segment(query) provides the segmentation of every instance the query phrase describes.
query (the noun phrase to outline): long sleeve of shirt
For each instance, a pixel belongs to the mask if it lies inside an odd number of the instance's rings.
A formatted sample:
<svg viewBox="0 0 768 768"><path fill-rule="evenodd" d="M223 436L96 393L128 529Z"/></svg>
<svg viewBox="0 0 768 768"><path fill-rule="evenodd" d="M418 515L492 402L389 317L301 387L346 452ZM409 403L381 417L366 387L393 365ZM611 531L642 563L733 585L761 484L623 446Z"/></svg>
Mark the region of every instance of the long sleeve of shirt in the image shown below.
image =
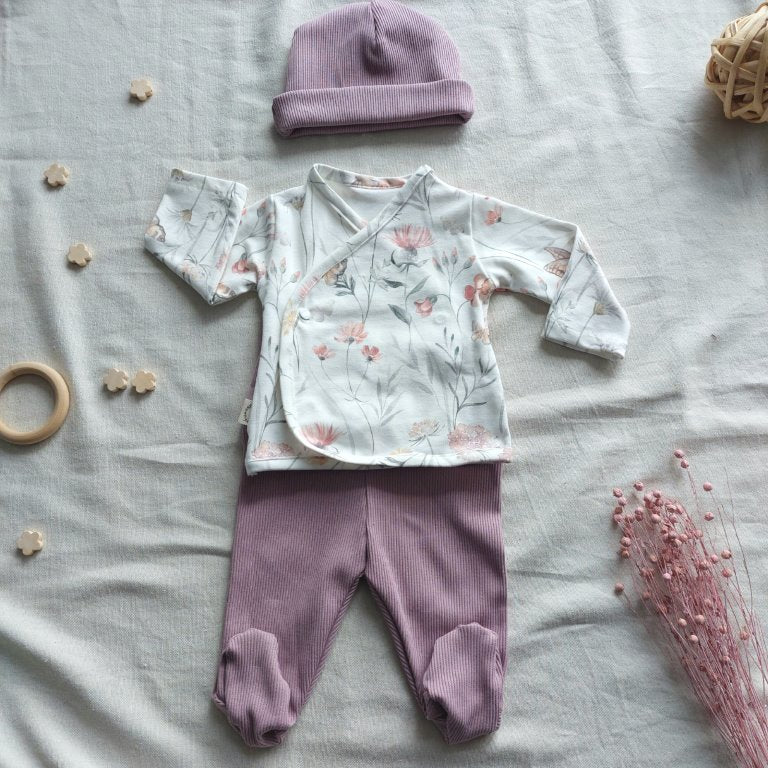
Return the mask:
<svg viewBox="0 0 768 768"><path fill-rule="evenodd" d="M266 264L274 237L274 217L269 197L246 208L247 188L240 183L178 170L173 170L156 213L145 234L145 248L195 289L210 304L220 303L255 288L266 273Z"/></svg>
<svg viewBox="0 0 768 768"><path fill-rule="evenodd" d="M630 325L578 226L455 187L439 179L428 165L403 176L375 177L315 163L302 185L276 192L246 207L247 188L237 182L175 170L145 236L146 248L213 305L255 289L260 300L261 345L248 422L247 472L367 467L444 466L511 460L512 442L507 408L488 321L490 295L505 290L529 294L550 305L542 333L547 340L615 361L624 357Z"/></svg>
<svg viewBox="0 0 768 768"><path fill-rule="evenodd" d="M474 194L472 204L472 237L480 264L492 282L495 290L508 290L531 295L550 304L542 335L546 339L562 345L609 359L622 359L625 354L630 327L628 316L618 302L580 229L574 224L550 218L496 199Z"/></svg>

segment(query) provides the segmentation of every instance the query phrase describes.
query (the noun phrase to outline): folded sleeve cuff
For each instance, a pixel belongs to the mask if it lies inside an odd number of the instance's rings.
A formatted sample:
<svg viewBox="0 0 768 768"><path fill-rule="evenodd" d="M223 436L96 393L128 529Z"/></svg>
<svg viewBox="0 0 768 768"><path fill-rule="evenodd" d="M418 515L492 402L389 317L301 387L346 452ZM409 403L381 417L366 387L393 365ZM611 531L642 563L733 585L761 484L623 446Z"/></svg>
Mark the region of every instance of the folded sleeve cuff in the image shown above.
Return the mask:
<svg viewBox="0 0 768 768"><path fill-rule="evenodd" d="M144 236L145 248L189 284L210 303L216 303L218 296L217 292L239 224L247 195L247 188L240 183L174 169L155 215Z"/></svg>
<svg viewBox="0 0 768 768"><path fill-rule="evenodd" d="M588 250L580 251L575 249L571 256L568 268L562 280L548 313L542 337L564 346L611 360L619 360L625 357L630 329L629 317L614 295L592 254Z"/></svg>
<svg viewBox="0 0 768 768"><path fill-rule="evenodd" d="M563 318L551 329L543 333L542 337L552 342L580 351L589 353L610 360L621 360L625 358L629 332L629 322L624 315L623 322L613 322L610 330L605 328L596 329L597 333L590 330L588 326L592 321L596 326L605 324L598 319L592 318L588 315L582 315L577 317Z"/></svg>

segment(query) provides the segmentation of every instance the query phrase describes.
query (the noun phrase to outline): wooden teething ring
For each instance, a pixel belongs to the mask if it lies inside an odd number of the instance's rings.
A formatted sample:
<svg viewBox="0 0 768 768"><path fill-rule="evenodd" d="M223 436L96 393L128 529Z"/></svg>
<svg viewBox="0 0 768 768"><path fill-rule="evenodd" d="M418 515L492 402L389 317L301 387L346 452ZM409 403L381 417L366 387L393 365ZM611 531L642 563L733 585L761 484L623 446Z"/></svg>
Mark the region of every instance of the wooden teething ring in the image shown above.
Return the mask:
<svg viewBox="0 0 768 768"><path fill-rule="evenodd" d="M63 377L55 370L45 364L33 362L20 362L12 365L0 372L0 393L11 380L23 375L32 375L43 379L51 386L55 399L54 410L48 421L40 427L34 430L24 432L13 429L5 424L0 419L0 438L13 444L28 445L43 441L55 433L62 425L67 415L70 404L70 395L68 387Z"/></svg>

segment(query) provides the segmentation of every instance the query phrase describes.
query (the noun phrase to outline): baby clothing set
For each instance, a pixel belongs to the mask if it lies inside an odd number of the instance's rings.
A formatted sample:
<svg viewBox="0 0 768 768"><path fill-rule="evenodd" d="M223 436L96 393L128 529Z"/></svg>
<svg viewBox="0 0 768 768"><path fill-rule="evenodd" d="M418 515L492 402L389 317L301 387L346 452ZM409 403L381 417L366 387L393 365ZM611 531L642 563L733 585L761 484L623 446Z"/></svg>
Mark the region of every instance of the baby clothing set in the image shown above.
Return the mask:
<svg viewBox="0 0 768 768"><path fill-rule="evenodd" d="M248 744L261 747L280 743L309 695L358 580L364 575L387 621L409 683L421 708L452 744L498 729L506 658L506 582L500 508L500 466L511 459L511 442L504 397L487 321L489 298L497 290L530 294L550 305L542 334L548 340L609 359L623 359L630 325L578 227L493 198L455 188L425 164L408 174L377 177L315 163L302 184L246 206L247 189L240 183L174 169L145 240L146 248L214 305L255 289L262 305L262 341L247 423L247 446L239 499L220 666L213 698ZM435 22L392 1L347 5L296 30L290 58L287 91L274 101L278 131L291 135L465 122L472 114L472 91L459 77L456 47Z"/></svg>

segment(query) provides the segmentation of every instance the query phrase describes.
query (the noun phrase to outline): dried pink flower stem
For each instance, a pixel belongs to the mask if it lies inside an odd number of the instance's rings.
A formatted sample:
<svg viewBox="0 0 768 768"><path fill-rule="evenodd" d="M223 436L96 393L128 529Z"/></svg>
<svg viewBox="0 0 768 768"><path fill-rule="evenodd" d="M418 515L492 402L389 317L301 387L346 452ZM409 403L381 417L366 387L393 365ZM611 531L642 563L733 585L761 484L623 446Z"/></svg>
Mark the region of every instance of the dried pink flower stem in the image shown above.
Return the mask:
<svg viewBox="0 0 768 768"><path fill-rule="evenodd" d="M689 678L692 688L743 768L766 768L768 764L768 701L766 697L768 666L764 634L752 611L752 586L732 510L727 527L725 509L717 501L712 484L706 481L702 487L714 504L702 503L689 463L681 450L674 453L688 476L695 502L696 517L705 520L703 529L682 504L655 490L642 496L642 505L628 512L629 501L619 487L612 490L616 501L613 517L621 532L620 556L631 561L633 586L653 615L658 615L665 645L678 660ZM734 566L729 527L737 544L749 600L745 600L738 568ZM718 518L724 547L718 548L709 523ZM633 486L639 497L645 486L637 481ZM618 583L615 588L618 594L625 594L624 584Z"/></svg>

